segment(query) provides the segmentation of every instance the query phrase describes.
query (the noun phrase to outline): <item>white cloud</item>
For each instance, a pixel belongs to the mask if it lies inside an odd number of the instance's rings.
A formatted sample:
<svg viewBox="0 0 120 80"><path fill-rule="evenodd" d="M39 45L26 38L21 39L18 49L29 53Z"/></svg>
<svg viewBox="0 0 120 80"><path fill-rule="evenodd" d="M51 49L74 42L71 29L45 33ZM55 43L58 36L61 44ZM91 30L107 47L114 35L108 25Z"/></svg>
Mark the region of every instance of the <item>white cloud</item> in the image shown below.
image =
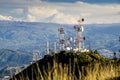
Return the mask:
<svg viewBox="0 0 120 80"><path fill-rule="evenodd" d="M60 12L56 14L51 17L51 22L55 23L54 22L56 23L67 24L72 24L76 23L76 16L71 15L62 13L60 13Z"/></svg>
<svg viewBox="0 0 120 80"><path fill-rule="evenodd" d="M120 23L120 5L118 4L91 4L78 1L79 2L73 3L58 3L46 2L42 2L38 0L32 1L34 0L28 0L30 1L24 0L26 1L21 2L19 0L17 0L17 1L13 2L18 4L20 2L19 6L19 8L17 7L13 10L11 12L18 14L22 14L25 18L22 18L21 16L21 20L29 21L42 22L48 22L59 23L72 24L76 24L77 20L81 17L85 18L85 23L89 24L94 23ZM12 14L11 14L12 16L18 18ZM25 9L28 9L26 12Z"/></svg>
<svg viewBox="0 0 120 80"><path fill-rule="evenodd" d="M31 7L29 7L28 18L29 21L40 21L45 22L62 23L71 24L75 24L78 18L79 19L80 17L84 17L85 19L85 23L120 23L120 15L117 15L120 11L119 9L120 5L117 5L113 4L115 5L101 4L103 5L97 4L90 4L82 2L78 2L74 3L43 3L42 5L35 7L37 6ZM32 20L31 18L32 16Z"/></svg>
<svg viewBox="0 0 120 80"><path fill-rule="evenodd" d="M57 13L57 9L53 9L46 7L31 7L33 8L29 8L28 12L29 10L29 14L39 16L41 18L45 18L53 15Z"/></svg>
<svg viewBox="0 0 120 80"><path fill-rule="evenodd" d="M65 13L60 11L59 9L55 7L56 8L42 7L31 7L33 8L29 8L28 12L28 16L26 17L28 17L28 21L37 21L46 22L61 23L65 24L68 23L66 24L70 23L74 23L75 21L75 16L71 15Z"/></svg>
<svg viewBox="0 0 120 80"><path fill-rule="evenodd" d="M26 20L31 21L38 21L36 22L40 21L43 22L48 20L44 20L47 18L57 13L58 12L57 9L52 9L48 7L31 7L28 9L28 13L27 17L28 19Z"/></svg>
<svg viewBox="0 0 120 80"><path fill-rule="evenodd" d="M9 16L6 16L0 15L0 20L13 20L13 17Z"/></svg>

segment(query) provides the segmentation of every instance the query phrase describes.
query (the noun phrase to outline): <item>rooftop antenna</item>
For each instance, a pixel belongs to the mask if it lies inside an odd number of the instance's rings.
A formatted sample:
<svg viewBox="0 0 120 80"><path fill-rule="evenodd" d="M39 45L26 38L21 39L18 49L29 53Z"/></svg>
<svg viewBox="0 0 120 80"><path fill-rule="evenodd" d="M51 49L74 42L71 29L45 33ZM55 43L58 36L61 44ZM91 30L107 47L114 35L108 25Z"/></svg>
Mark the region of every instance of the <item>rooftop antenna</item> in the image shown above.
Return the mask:
<svg viewBox="0 0 120 80"><path fill-rule="evenodd" d="M60 51L64 51L65 49L65 40L64 36L65 32L64 33L64 28L60 28L58 29L60 36L59 40L60 38L59 42L60 40Z"/></svg>
<svg viewBox="0 0 120 80"><path fill-rule="evenodd" d="M84 48L84 43L85 37L83 35L84 28L83 27L84 18L82 18L78 20L79 24L74 26L75 31L76 31L75 44L75 48L79 50L85 49Z"/></svg>

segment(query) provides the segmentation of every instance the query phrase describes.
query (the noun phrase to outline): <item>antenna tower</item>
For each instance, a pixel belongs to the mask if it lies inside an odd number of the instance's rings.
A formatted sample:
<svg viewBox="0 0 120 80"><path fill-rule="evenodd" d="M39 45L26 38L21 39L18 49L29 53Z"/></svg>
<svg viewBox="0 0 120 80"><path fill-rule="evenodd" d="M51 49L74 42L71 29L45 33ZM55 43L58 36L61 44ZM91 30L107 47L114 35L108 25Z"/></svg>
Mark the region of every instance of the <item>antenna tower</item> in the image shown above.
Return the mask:
<svg viewBox="0 0 120 80"><path fill-rule="evenodd" d="M79 50L82 50L84 47L84 43L85 37L83 35L84 27L83 29L83 24L82 23L84 22L84 18L83 18L79 20L78 19L79 24L74 26L75 31L76 31L75 44L75 48Z"/></svg>
<svg viewBox="0 0 120 80"><path fill-rule="evenodd" d="M65 49L65 41L64 34L65 36L64 28L59 28L58 30L60 34L60 51L64 51Z"/></svg>

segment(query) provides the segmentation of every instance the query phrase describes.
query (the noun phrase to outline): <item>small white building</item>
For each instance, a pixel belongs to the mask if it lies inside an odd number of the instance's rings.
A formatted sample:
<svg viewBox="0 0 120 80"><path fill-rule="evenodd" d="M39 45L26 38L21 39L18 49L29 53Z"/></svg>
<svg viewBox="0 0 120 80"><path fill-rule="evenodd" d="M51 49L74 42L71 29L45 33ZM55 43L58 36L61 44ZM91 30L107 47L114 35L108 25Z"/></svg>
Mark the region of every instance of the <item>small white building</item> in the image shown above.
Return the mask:
<svg viewBox="0 0 120 80"><path fill-rule="evenodd" d="M10 76L3 76L5 77L1 80L9 80L10 78Z"/></svg>

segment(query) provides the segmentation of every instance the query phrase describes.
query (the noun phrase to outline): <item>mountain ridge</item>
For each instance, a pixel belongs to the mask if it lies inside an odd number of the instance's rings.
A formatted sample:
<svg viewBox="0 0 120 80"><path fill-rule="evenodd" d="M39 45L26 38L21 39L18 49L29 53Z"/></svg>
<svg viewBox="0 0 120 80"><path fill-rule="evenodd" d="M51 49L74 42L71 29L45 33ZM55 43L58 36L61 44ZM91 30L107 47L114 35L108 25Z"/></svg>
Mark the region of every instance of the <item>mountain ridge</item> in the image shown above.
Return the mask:
<svg viewBox="0 0 120 80"><path fill-rule="evenodd" d="M32 57L34 50L38 50L42 55L46 55L46 42L48 38L50 42L50 47L52 51L53 49L53 43L56 39L60 39L59 38L58 32L58 28L63 27L65 30L65 38L69 36L73 37L73 40L75 35L74 25L66 25L68 24L63 25L51 23L42 23L36 22L38 23L32 22L20 22L4 21L0 21L0 50L2 49L6 50L4 56L3 53L5 52L0 52L0 60L2 61L0 64L2 68L7 66L9 60L10 62L14 61L11 59L15 59L16 62L16 56L21 56L21 58L20 58L22 61L11 63L9 64L12 65L16 65L17 63L22 65L24 61L22 60L29 60L24 62L29 63L29 61ZM120 46L118 40L120 32L120 23L115 23L117 24L94 24L84 25L84 36L86 37L85 44L85 48L88 49L98 50L104 57L113 57L113 55L112 54L117 51L118 51ZM4 61L5 61L4 66L2 66ZM57 40L58 42L59 44L59 41ZM26 57L23 56L28 56ZM119 56L118 54L117 56ZM59 51L59 48L58 49ZM16 53L18 54L15 54Z"/></svg>

